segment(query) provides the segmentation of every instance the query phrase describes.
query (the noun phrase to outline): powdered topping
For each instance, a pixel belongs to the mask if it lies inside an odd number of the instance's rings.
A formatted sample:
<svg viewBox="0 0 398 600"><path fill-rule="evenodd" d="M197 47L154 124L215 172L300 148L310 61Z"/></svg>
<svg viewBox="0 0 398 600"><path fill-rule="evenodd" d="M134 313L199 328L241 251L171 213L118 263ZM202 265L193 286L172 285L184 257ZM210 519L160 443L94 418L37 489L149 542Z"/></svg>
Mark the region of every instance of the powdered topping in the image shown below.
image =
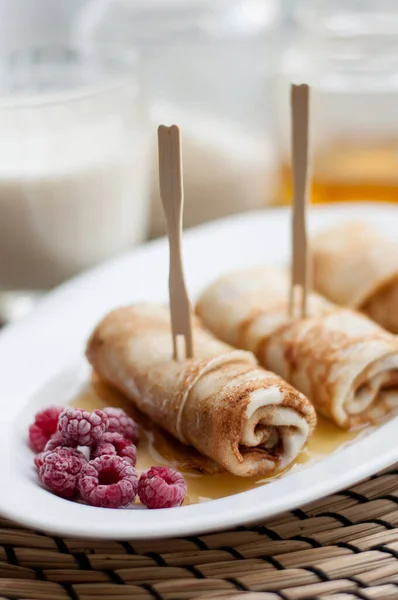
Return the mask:
<svg viewBox="0 0 398 600"><path fill-rule="evenodd" d="M176 471L167 467L162 467L152 467L141 474L138 486L138 492L141 502L149 509L177 507L181 505L184 499L187 489L186 483L182 475Z"/></svg>
<svg viewBox="0 0 398 600"><path fill-rule="evenodd" d="M127 460L117 456L104 455L96 458L85 465L82 469L78 484L79 493L82 499L89 504L93 506L109 508L117 508L124 507L132 503L136 495L138 487L138 476L135 469Z"/></svg>
<svg viewBox="0 0 398 600"><path fill-rule="evenodd" d="M35 423L41 431L41 443L34 446L42 448L42 439L47 439L49 433L53 432L45 444L45 451L37 453L34 460L40 479L47 489L59 496L67 499L82 500L93 506L112 508L126 507L134 501L138 488L138 476L135 469L136 459L136 447L131 438L138 439L138 425L121 409L109 407L105 411L96 410L92 413L77 408L57 409L51 408L37 414ZM182 502L187 487L181 475L170 470L171 476L162 482L170 487L167 497L162 492L157 502L163 502L165 498L174 506L181 494L181 479L185 490L181 498ZM85 446L90 448L90 463L77 446ZM112 429L118 428L120 431L109 431L108 426Z"/></svg>
<svg viewBox="0 0 398 600"><path fill-rule="evenodd" d="M74 440L73 442L70 438L66 438L62 433L57 432L52 435L50 439L47 443L44 450L49 451L53 450L59 447L69 447L76 448L78 444Z"/></svg>
<svg viewBox="0 0 398 600"><path fill-rule="evenodd" d="M87 411L77 408L66 408L59 417L58 426L58 432L68 440L75 442L81 446L90 446L99 441L107 429L109 422L108 416L102 410L96 410L91 413Z"/></svg>
<svg viewBox="0 0 398 600"><path fill-rule="evenodd" d="M108 428L108 432L115 432L121 434L125 438L131 440L136 446L139 438L138 426L133 419L126 414L125 411L120 408L112 407L107 407L102 410L108 417L109 421Z"/></svg>
<svg viewBox="0 0 398 600"><path fill-rule="evenodd" d="M77 481L83 465L87 462L83 454L76 450L69 448L58 448L53 451L42 453L36 463L39 468L39 475L40 479L45 486L54 493L65 498L72 498L76 496Z"/></svg>
<svg viewBox="0 0 398 600"><path fill-rule="evenodd" d="M106 432L103 436L98 444L92 447L91 458L95 458L104 455L117 455L127 460L134 467L136 463L136 447L131 440L125 438L119 433Z"/></svg>

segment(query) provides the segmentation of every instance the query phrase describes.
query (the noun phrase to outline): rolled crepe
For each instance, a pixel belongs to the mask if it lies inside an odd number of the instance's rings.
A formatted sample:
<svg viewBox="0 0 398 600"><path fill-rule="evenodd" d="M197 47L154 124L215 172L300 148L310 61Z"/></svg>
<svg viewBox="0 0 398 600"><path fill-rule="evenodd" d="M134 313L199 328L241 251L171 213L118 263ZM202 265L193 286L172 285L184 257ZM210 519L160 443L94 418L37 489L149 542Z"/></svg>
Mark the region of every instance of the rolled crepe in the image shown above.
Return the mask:
<svg viewBox="0 0 398 600"><path fill-rule="evenodd" d="M314 265L314 288L321 294L338 304L355 308L363 312L376 322L394 333L398 333L398 244L386 239L374 226L361 222L346 222L323 231L312 240L312 249Z"/></svg>
<svg viewBox="0 0 398 600"><path fill-rule="evenodd" d="M207 288L198 301L196 311L204 323L216 336L236 347L250 350L256 355L263 366L277 373L302 392L312 401L318 411L343 428L349 428L372 421L388 413L398 406L398 339L358 312L336 306L317 294L310 294L308 298L308 318L292 320L288 315L288 299L289 283L286 274L278 269L266 268L254 268L248 270L227 274Z"/></svg>
<svg viewBox="0 0 398 600"><path fill-rule="evenodd" d="M88 342L87 357L97 373L133 401L140 410L182 442L191 445L232 473L241 476L263 476L284 468L294 460L314 428L316 420L315 411L308 400L278 376L261 368L252 353L236 350L217 340L194 320L194 359L172 360L171 330L168 309L157 305L141 304L112 311L97 327Z"/></svg>

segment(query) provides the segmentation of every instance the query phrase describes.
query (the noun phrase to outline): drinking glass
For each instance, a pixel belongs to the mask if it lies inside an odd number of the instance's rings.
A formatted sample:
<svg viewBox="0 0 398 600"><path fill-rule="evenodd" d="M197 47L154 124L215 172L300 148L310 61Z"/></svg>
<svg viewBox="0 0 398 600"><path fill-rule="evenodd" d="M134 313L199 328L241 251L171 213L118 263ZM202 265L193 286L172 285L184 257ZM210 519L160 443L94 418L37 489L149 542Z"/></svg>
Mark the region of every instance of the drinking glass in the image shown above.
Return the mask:
<svg viewBox="0 0 398 600"><path fill-rule="evenodd" d="M38 294L55 286L79 272L121 252L144 239L147 231L150 139L151 133L142 86L138 73L138 58L131 49L122 56L103 49L51 43L3 50L0 56L0 311L5 319L26 311Z"/></svg>

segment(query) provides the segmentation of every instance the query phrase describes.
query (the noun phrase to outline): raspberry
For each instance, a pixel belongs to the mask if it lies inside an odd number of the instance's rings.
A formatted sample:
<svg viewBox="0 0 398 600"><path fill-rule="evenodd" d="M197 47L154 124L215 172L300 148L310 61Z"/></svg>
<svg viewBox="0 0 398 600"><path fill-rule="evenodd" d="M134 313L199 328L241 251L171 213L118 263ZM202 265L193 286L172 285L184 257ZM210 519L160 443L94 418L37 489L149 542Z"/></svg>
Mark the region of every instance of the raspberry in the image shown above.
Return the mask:
<svg viewBox="0 0 398 600"><path fill-rule="evenodd" d="M133 419L126 414L122 409L113 407L108 407L103 409L109 419L108 431L112 433L120 433L125 438L131 440L134 444L138 444L138 426Z"/></svg>
<svg viewBox="0 0 398 600"><path fill-rule="evenodd" d="M53 451L61 447L76 448L76 444L71 442L66 441L59 433L55 433L46 444L44 451L38 454L34 458L34 463L38 469L43 463L43 457L46 452Z"/></svg>
<svg viewBox="0 0 398 600"><path fill-rule="evenodd" d="M141 501L148 509L163 508L169 508L181 505L185 496L187 489L186 483L182 475L178 472L167 467L154 466L142 473L139 480L138 494Z"/></svg>
<svg viewBox="0 0 398 600"><path fill-rule="evenodd" d="M136 447L130 440L126 439L120 434L115 432L115 433L106 432L97 445L93 447L91 454L91 458L95 458L104 455L117 455L127 460L134 467L136 463Z"/></svg>
<svg viewBox="0 0 398 600"><path fill-rule="evenodd" d="M111 455L116 456L117 454L115 446L112 443L103 441L103 438L101 438L100 442L96 445L91 448L90 457L90 461L99 456L107 455Z"/></svg>
<svg viewBox="0 0 398 600"><path fill-rule="evenodd" d="M78 488L81 498L90 505L108 508L117 508L126 506L133 502L137 492L138 484L138 477L135 468L126 460L118 456L113 455L103 455L96 458L83 466L78 483Z"/></svg>
<svg viewBox="0 0 398 600"><path fill-rule="evenodd" d="M42 452L44 449L46 444L50 438L56 431L59 417L63 410L64 409L61 407L52 406L39 412L35 415L34 423L29 426L29 441L32 448L35 452Z"/></svg>
<svg viewBox="0 0 398 600"><path fill-rule="evenodd" d="M69 448L63 448L59 447L53 451L46 452L40 455L35 462L39 467L39 475L42 482L49 490L62 497L67 498L72 498L76 496L77 482L78 478L83 466L87 461L82 453L76 450Z"/></svg>
<svg viewBox="0 0 398 600"><path fill-rule="evenodd" d="M59 417L58 426L58 432L71 442L75 442L80 446L90 446L98 442L107 429L109 421L107 416L102 410L96 410L91 413L82 409L76 408L66 408Z"/></svg>
<svg viewBox="0 0 398 600"><path fill-rule="evenodd" d="M77 443L65 437L57 432L51 436L44 449L45 452L54 450L59 447L69 447L76 448Z"/></svg>
<svg viewBox="0 0 398 600"><path fill-rule="evenodd" d="M34 459L34 463L38 470L39 470L43 463L43 459L45 452L41 452L41 453L35 455Z"/></svg>

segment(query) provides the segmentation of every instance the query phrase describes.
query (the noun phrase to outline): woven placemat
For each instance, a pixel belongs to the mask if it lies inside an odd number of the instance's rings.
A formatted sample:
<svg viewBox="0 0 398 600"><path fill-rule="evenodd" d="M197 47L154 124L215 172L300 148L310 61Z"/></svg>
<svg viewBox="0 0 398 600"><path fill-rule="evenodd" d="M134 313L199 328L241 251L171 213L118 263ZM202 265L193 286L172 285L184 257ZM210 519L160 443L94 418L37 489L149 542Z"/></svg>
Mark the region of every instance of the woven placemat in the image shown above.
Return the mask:
<svg viewBox="0 0 398 600"><path fill-rule="evenodd" d="M398 600L398 470L396 466L349 489L255 526L240 527L232 531L169 540L118 542L63 539L28 530L6 520L0 518L0 597L27 600L95 600L99 599L134 600L186 600L198 598L240 598L244 600L346 600L359 599Z"/></svg>

